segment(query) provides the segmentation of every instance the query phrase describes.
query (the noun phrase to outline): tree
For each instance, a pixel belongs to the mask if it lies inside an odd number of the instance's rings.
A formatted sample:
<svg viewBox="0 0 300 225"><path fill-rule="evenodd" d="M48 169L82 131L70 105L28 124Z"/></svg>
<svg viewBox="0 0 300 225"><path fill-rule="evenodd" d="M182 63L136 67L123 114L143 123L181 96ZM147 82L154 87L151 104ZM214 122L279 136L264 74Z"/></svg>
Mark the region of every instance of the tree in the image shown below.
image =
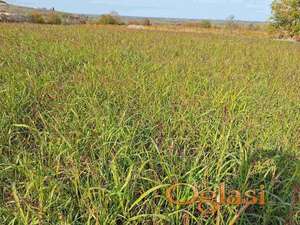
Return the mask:
<svg viewBox="0 0 300 225"><path fill-rule="evenodd" d="M225 23L225 27L230 30L236 29L238 26L235 20L235 16L233 15L229 15L231 16L228 16Z"/></svg>
<svg viewBox="0 0 300 225"><path fill-rule="evenodd" d="M60 16L57 14L53 12L53 14L52 12L49 16L48 14L47 23L50 24L62 24L62 20Z"/></svg>
<svg viewBox="0 0 300 225"><path fill-rule="evenodd" d="M142 20L141 25L147 26L151 26L151 22L150 19L146 18Z"/></svg>
<svg viewBox="0 0 300 225"><path fill-rule="evenodd" d="M212 24L210 20L201 20L199 24L201 26L199 27L206 28L211 28L212 26Z"/></svg>
<svg viewBox="0 0 300 225"><path fill-rule="evenodd" d="M272 4L272 15L273 13L272 20L273 26L279 29L286 31L289 35L293 37L294 36L300 35L300 0L275 0Z"/></svg>
<svg viewBox="0 0 300 225"><path fill-rule="evenodd" d="M31 22L34 23L44 24L45 22L43 15L39 13L35 12L31 13L29 17Z"/></svg>
<svg viewBox="0 0 300 225"><path fill-rule="evenodd" d="M98 24L109 25L120 25L123 23L119 20L120 19L116 17L109 14L105 15L103 15L99 18L98 23Z"/></svg>

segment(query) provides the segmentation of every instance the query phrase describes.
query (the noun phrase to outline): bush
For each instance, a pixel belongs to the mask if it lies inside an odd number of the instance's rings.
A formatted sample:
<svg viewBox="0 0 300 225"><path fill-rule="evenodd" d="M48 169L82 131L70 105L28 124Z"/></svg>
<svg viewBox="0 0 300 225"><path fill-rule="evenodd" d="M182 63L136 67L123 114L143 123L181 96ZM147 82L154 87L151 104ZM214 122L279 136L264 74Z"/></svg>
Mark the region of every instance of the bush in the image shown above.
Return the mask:
<svg viewBox="0 0 300 225"><path fill-rule="evenodd" d="M45 22L43 15L39 13L34 13L36 12L30 14L30 22L35 23L42 24L46 23Z"/></svg>
<svg viewBox="0 0 300 225"><path fill-rule="evenodd" d="M48 16L47 21L47 23L50 24L62 24L62 20L61 18L58 14L52 13Z"/></svg>
<svg viewBox="0 0 300 225"><path fill-rule="evenodd" d="M200 20L200 24L199 22L200 27L205 28L211 28L212 26L211 22L208 20L202 20L201 22Z"/></svg>
<svg viewBox="0 0 300 225"><path fill-rule="evenodd" d="M124 24L120 21L120 19L114 16L107 14L109 15L102 15L98 21L98 24L109 25L120 25Z"/></svg>
<svg viewBox="0 0 300 225"><path fill-rule="evenodd" d="M230 31L240 28L240 26L236 23L235 18L235 17L236 16L232 15L228 17L225 22L225 28L230 30Z"/></svg>
<svg viewBox="0 0 300 225"><path fill-rule="evenodd" d="M247 25L247 29L254 31L256 31L260 29L260 27L258 25L251 23Z"/></svg>
<svg viewBox="0 0 300 225"><path fill-rule="evenodd" d="M300 1L294 0L274 0L273 4L272 5L272 11L273 15L272 19L272 23L275 28L286 31L288 32L290 36L295 36L300 35Z"/></svg>
<svg viewBox="0 0 300 225"><path fill-rule="evenodd" d="M143 19L141 23L141 25L147 26L151 26L151 22L150 19L146 18L147 19Z"/></svg>

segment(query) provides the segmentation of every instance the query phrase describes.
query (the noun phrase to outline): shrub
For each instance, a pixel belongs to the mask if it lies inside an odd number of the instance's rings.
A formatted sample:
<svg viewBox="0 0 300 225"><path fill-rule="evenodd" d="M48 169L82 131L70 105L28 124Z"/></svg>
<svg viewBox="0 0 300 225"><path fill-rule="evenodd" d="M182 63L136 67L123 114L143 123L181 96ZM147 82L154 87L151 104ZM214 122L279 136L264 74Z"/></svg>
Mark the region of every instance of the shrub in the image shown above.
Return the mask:
<svg viewBox="0 0 300 225"><path fill-rule="evenodd" d="M274 0L274 1L272 5L272 15L273 13L272 21L273 26L278 29L287 31L288 32L290 36L295 36L300 35L300 1L298 0Z"/></svg>
<svg viewBox="0 0 300 225"><path fill-rule="evenodd" d="M45 22L43 15L39 13L33 12L35 13L31 13L30 16L30 22L35 23L44 24Z"/></svg>
<svg viewBox="0 0 300 225"><path fill-rule="evenodd" d="M79 24L87 24L88 20L85 18L80 18L79 20Z"/></svg>
<svg viewBox="0 0 300 225"><path fill-rule="evenodd" d="M200 24L199 22L200 27L205 28L211 28L212 26L211 22L208 20L202 20L201 22L200 20Z"/></svg>
<svg viewBox="0 0 300 225"><path fill-rule="evenodd" d="M109 25L119 25L123 24L120 20L120 19L115 16L107 14L108 15L102 15L98 21L98 24Z"/></svg>
<svg viewBox="0 0 300 225"><path fill-rule="evenodd" d="M249 30L256 31L260 29L260 27L258 25L251 23L247 25L247 27Z"/></svg>
<svg viewBox="0 0 300 225"><path fill-rule="evenodd" d="M234 15L230 15L226 20L225 24L225 28L230 29L228 30L233 30L239 28L239 26L236 22L235 20L235 16Z"/></svg>
<svg viewBox="0 0 300 225"><path fill-rule="evenodd" d="M295 36L295 41L300 42L300 35L296 35L298 36Z"/></svg>
<svg viewBox="0 0 300 225"><path fill-rule="evenodd" d="M50 24L62 24L62 20L60 16L59 15L55 13L51 13L47 18L47 23Z"/></svg>
<svg viewBox="0 0 300 225"><path fill-rule="evenodd" d="M150 19L146 18L147 19L143 19L141 23L141 25L147 26L151 26L151 22Z"/></svg>

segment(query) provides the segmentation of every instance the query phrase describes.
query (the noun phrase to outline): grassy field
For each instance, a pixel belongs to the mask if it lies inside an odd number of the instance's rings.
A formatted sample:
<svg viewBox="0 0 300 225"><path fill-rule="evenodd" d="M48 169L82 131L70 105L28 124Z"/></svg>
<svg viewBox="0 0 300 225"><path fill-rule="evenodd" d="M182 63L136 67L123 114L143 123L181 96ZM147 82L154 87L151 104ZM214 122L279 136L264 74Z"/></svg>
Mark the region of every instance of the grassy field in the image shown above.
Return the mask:
<svg viewBox="0 0 300 225"><path fill-rule="evenodd" d="M115 27L81 26L2 25L0 32L0 224L39 224L83 225L162 224L216 224L220 225L231 224L295 225L300 223L300 207L293 196L300 183L300 44L274 41L265 38L204 33L202 34L160 31L138 31ZM194 185L200 190L217 190L221 182L225 182L227 189L244 191L264 185L266 194L266 206L252 205L242 212L242 206L223 205L216 215L206 217L197 212L197 205L177 206L168 202L165 193L167 186L178 182ZM177 190L176 199L188 199L192 194L186 188Z"/></svg>

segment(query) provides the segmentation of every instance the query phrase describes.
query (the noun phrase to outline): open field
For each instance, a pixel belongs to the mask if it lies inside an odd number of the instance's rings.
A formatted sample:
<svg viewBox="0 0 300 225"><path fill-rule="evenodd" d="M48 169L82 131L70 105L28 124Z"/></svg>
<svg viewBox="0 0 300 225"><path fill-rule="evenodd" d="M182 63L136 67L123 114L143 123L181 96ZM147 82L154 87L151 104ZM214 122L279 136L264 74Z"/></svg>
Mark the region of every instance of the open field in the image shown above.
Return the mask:
<svg viewBox="0 0 300 225"><path fill-rule="evenodd" d="M0 224L120 225L125 224L185 224L231 224L294 225L300 223L300 205L293 194L300 186L300 46L296 43L272 41L266 37L213 33L199 33L139 30L129 30L121 27L28 25L22 24L0 24ZM214 215L206 217L197 212L197 205L185 206L174 206L167 201L165 193L167 187L176 182L192 184L200 190L217 190L221 183L225 181L227 190L257 190L264 184L266 202L265 206L253 205L241 212L242 206L225 205ZM189 199L192 193L186 189L177 192L177 199Z"/></svg>
<svg viewBox="0 0 300 225"><path fill-rule="evenodd" d="M159 24L161 25L145 26L144 28L145 30L166 31L170 32L191 33L199 34L212 35L222 35L223 37L242 36L260 38L274 38L278 36L278 34L276 33L267 32L267 28L260 28L256 30L251 30L244 25L240 25L239 27L230 29L231 28L226 28L226 25L221 25L210 28L202 28L199 26L190 26L186 24L178 25L167 25Z"/></svg>

